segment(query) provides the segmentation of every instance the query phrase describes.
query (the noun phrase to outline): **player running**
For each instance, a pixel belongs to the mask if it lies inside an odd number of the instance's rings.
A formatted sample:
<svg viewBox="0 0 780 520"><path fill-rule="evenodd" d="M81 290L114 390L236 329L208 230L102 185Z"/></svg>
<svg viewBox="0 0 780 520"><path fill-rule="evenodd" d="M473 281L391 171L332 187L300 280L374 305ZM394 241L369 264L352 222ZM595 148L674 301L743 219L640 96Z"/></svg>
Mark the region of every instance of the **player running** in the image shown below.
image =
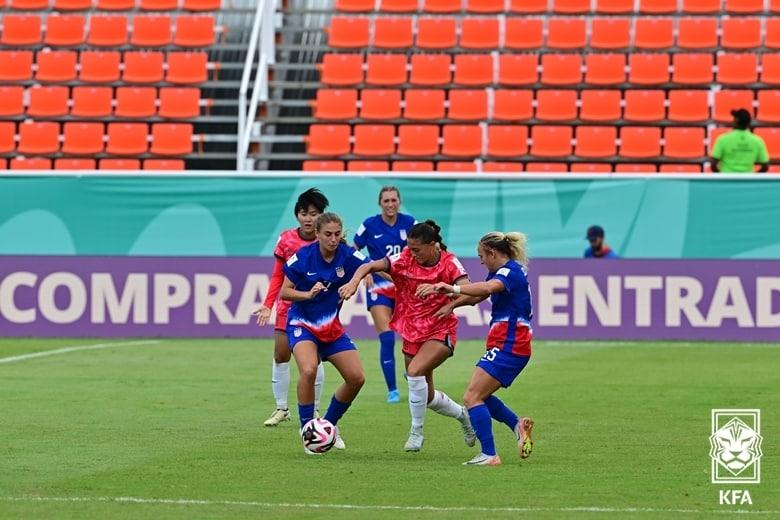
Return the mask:
<svg viewBox="0 0 780 520"><path fill-rule="evenodd" d="M441 314L448 314L457 306L477 303L490 296L492 307L492 315L486 343L486 352L477 363L463 399L482 448L481 453L463 464L468 465L498 465L502 463L496 451L490 417L507 425L514 433L518 444L520 457L524 459L530 456L533 446L531 433L534 423L530 417L519 417L493 394L502 387L508 388L528 363L531 355L532 326L532 310L531 297L526 268L527 264L526 235L515 232L491 232L481 238L478 245L478 256L489 272L485 282L471 283L458 286L443 282L420 289L420 294L450 294L461 295L458 299L448 304L441 310Z"/></svg>
<svg viewBox="0 0 780 520"><path fill-rule="evenodd" d="M314 417L315 408L314 395L317 370L322 359L332 363L343 377L344 383L335 391L324 418L336 426L364 384L365 376L355 345L345 332L338 315L342 304L338 289L349 281L360 266L369 261L364 255L346 244L343 239L343 226L340 217L333 213L324 213L317 218L316 225L317 242L301 248L285 263L281 299L293 302L288 314L287 331L290 348L298 366L300 376L297 388L299 415L301 427ZM336 449L344 449L344 444L337 429Z"/></svg>
<svg viewBox="0 0 780 520"><path fill-rule="evenodd" d="M419 285L441 282L452 284L468 283L468 275L455 255L447 251L440 235L440 228L432 219L421 223L415 224L408 233L408 245L400 254L376 260L359 268L350 282L339 290L342 298L350 298L357 290L359 281L369 273L388 272L396 285L396 308L389 326L402 336L409 393L409 403L412 420L411 433L403 449L415 452L420 450L424 441L423 428L426 407L440 414L457 419L462 427L466 444L473 447L476 440L466 409L455 402L443 392L434 388L433 371L453 354L456 342L457 318L450 313L441 316L436 313L448 300L448 296L435 294L423 299L417 295Z"/></svg>
<svg viewBox="0 0 780 520"><path fill-rule="evenodd" d="M323 213L329 204L328 199L317 188L312 188L300 194L293 209L300 227L285 230L280 234L274 252L275 262L269 288L264 303L254 312L259 326L265 326L269 321L272 310L280 291L284 277L283 268L286 261L302 247L316 241L315 223L318 216ZM281 300L277 307L274 335L274 358L272 368L272 389L276 404L276 409L264 423L265 426L275 426L284 421L290 421L288 405L288 393L290 381L290 368L289 364L291 356L286 330L287 316L291 303ZM315 383L315 407L318 409L324 380L324 371L321 363L317 369L317 375Z"/></svg>
<svg viewBox="0 0 780 520"><path fill-rule="evenodd" d="M401 252L406 245L408 232L416 222L412 216L399 213L401 201L400 191L394 186L383 186L379 193L378 203L382 210L380 214L367 218L357 231L353 239L356 249L360 250L366 247L370 258L376 260L395 255ZM396 403L400 401L400 396L397 388L395 366L395 335L389 326L395 305L395 288L391 282L377 274L372 274L372 282L367 292L367 307L373 319L380 343L380 364L388 390L387 403Z"/></svg>

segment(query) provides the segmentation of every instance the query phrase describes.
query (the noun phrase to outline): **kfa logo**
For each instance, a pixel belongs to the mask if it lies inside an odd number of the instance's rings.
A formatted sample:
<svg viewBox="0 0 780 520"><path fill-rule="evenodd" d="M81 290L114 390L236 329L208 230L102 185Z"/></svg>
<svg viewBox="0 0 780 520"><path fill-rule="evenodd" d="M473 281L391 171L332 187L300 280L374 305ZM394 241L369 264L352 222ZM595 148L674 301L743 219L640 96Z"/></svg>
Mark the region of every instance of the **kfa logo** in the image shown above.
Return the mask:
<svg viewBox="0 0 780 520"><path fill-rule="evenodd" d="M760 460L762 455L761 446L763 440L760 434L760 409L712 409L712 427L710 439L711 473L711 482L716 484L733 483L760 483Z"/></svg>

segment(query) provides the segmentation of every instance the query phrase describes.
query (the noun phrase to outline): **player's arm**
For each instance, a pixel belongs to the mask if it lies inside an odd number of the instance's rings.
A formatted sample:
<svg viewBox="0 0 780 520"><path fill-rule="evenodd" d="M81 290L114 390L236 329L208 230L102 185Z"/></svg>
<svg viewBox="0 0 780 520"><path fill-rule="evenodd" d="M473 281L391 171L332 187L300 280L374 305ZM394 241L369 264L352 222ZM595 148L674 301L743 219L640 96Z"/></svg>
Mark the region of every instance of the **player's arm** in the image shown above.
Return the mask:
<svg viewBox="0 0 780 520"><path fill-rule="evenodd" d="M313 299L319 293L326 289L325 285L318 281L309 291L301 291L296 289L293 283L289 278L285 277L281 289L281 299L294 302L299 301L305 301Z"/></svg>
<svg viewBox="0 0 780 520"><path fill-rule="evenodd" d="M253 312L253 315L257 316L257 324L264 327L269 321L271 312L280 292L284 278L284 274L283 269L284 263L281 258L276 257L270 281L269 288L263 303L258 309Z"/></svg>
<svg viewBox="0 0 780 520"><path fill-rule="evenodd" d="M390 262L388 258L383 258L371 262L362 264L358 267L350 281L339 289L339 295L344 300L348 299L354 295L357 291L359 283L368 275L372 273L387 272L390 267Z"/></svg>

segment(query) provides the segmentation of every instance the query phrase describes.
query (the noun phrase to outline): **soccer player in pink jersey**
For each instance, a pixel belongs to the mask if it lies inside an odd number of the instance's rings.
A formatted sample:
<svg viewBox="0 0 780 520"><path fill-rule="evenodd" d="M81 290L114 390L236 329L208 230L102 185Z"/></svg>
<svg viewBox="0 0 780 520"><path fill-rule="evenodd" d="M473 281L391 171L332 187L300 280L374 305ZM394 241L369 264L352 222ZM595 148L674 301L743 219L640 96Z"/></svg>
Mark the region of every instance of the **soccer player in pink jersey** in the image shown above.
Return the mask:
<svg viewBox="0 0 780 520"><path fill-rule="evenodd" d="M316 241L316 221L329 205L328 199L317 188L312 188L299 195L294 208L295 215L300 227L285 230L280 234L274 252L275 262L267 295L262 305L253 313L257 318L257 325L262 326L268 324L273 307L278 298L284 278L283 268L285 264L300 248ZM284 421L289 421L288 395L290 380L290 365L291 353L286 332L288 312L291 305L289 301L282 300L278 303L274 330L274 358L272 368L272 389L276 404L276 408L269 418L264 422L264 426L275 426ZM318 367L315 388L315 407L319 408L320 398L324 381L324 370L321 362Z"/></svg>
<svg viewBox="0 0 780 520"><path fill-rule="evenodd" d="M454 285L468 283L468 275L455 255L447 251L440 235L441 228L431 219L414 225L408 233L406 248L399 254L374 261L359 268L350 282L339 290L341 298L349 298L357 291L358 283L369 273L386 272L391 276L396 288L396 306L390 325L402 337L409 394L409 403L412 420L411 432L404 449L408 451L420 451L423 443L423 427L426 407L440 414L457 419L461 424L466 444L472 447L477 441L465 408L434 387L433 371L454 353L457 334L457 318L450 313L441 316L438 312L449 300L447 295L434 294L421 298L417 293L419 285L443 282Z"/></svg>
<svg viewBox="0 0 780 520"><path fill-rule="evenodd" d="M486 352L477 363L463 399L482 448L481 453L463 464L468 465L498 465L502 463L496 451L492 428L491 418L503 423L515 434L521 459L530 456L533 446L532 435L533 419L519 416L494 395L500 388L508 388L529 362L531 355L532 326L532 307L530 290L526 269L527 265L526 238L524 234L515 232L491 232L481 238L478 245L478 256L489 272L486 281L458 286L443 282L421 288L419 293L423 295L434 294L460 295L457 299L445 306L441 312L450 313L457 306L477 303L489 297L492 305L490 328L486 341Z"/></svg>

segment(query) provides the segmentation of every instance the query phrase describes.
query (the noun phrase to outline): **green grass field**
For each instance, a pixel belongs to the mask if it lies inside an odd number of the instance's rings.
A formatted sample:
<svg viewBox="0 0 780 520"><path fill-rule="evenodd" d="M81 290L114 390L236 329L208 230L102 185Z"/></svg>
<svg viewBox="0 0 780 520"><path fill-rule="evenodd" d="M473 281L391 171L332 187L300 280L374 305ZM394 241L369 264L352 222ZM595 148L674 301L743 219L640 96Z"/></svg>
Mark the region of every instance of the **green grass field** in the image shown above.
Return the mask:
<svg viewBox="0 0 780 520"><path fill-rule="evenodd" d="M768 517L780 515L780 346L748 344L597 343L536 342L533 361L512 388L498 394L518 412L535 417L535 451L528 461L518 459L510 430L494 423L502 467L462 467L476 450L464 446L457 422L428 412L424 451L413 455L402 451L410 421L402 384L402 404L387 405L374 342L360 342L368 382L341 425L348 450L313 458L302 453L295 420L273 429L261 425L273 407L270 389L271 342L226 340L165 340L94 350L79 350L8 362L2 358L74 346L123 342L119 340L4 339L0 341L0 518L309 518L515 518L524 514L532 518L671 517L704 518L741 509ZM709 434L711 408L761 408L763 449L762 484L710 484ZM480 350L480 342L463 342L438 374L437 386L459 401ZM749 489L754 505L720 506L719 489ZM329 396L339 379L330 365L325 386ZM294 385L290 405L295 407Z"/></svg>

